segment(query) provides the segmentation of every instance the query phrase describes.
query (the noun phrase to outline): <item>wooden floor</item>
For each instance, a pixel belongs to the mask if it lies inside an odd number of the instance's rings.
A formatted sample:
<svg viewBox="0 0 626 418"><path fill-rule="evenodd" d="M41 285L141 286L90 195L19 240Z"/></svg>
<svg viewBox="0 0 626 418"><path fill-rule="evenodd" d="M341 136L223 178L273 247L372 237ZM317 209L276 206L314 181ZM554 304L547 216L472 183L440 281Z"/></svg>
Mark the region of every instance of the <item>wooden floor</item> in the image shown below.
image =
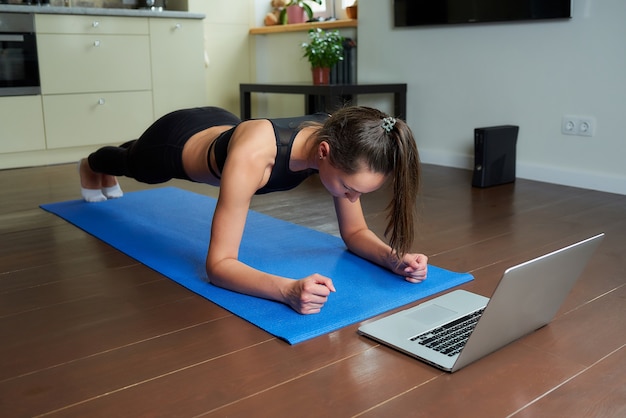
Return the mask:
<svg viewBox="0 0 626 418"><path fill-rule="evenodd" d="M473 272L476 280L461 287L489 297L505 268L596 233L605 231L607 236L552 324L451 375L356 335L357 323L327 335L291 346L183 288L69 224L38 208L39 204L79 198L76 165L58 166L0 171L0 417L50 416L101 417L289 417L293 416L372 417L625 417L626 409L626 196L521 180L513 184L486 189L472 189L468 171L425 165L418 242L414 249L429 254L431 264L453 270ZM255 197L253 209L333 234L337 233L331 200L314 178L294 191ZM371 228L380 233L384 225L385 192L363 197ZM215 188L176 181L176 186L215 196ZM146 187L131 180L121 181L126 192Z"/></svg>

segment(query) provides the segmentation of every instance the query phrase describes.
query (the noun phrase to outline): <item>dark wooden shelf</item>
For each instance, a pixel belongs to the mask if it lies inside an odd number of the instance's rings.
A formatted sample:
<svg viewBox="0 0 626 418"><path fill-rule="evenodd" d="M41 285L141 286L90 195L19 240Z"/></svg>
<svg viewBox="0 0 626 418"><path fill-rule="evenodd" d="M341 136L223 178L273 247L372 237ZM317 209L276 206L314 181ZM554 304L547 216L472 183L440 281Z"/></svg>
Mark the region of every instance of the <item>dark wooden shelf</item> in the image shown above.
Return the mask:
<svg viewBox="0 0 626 418"><path fill-rule="evenodd" d="M364 94L379 94L389 93L394 95L394 116L406 119L406 104L407 84L403 83L389 84L338 84L316 85L309 83L248 83L240 85L240 93L241 119L251 119L251 93L265 93L298 94L305 96L305 113L310 114L321 112L327 112L331 113L346 102L351 102L354 96Z"/></svg>

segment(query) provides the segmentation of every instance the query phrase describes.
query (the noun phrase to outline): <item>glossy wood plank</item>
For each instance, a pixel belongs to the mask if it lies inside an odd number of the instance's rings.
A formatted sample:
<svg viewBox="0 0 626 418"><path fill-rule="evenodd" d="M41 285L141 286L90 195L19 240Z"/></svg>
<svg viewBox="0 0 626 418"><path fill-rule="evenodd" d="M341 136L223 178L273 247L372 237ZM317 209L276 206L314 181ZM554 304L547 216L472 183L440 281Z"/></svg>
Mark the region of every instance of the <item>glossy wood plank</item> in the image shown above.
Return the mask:
<svg viewBox="0 0 626 418"><path fill-rule="evenodd" d="M626 283L604 295L580 306L576 309L566 313L544 328L525 338L525 343L550 353L555 353L559 356L586 366L590 366L604 357L626 345Z"/></svg>
<svg viewBox="0 0 626 418"><path fill-rule="evenodd" d="M510 345L487 357L451 375L445 373L424 385L417 385L411 390L365 411L357 416L376 417L410 416L415 417L458 417L465 416L488 417L506 417L566 379L582 370L582 366L562 359L554 358L548 353L516 344Z"/></svg>
<svg viewBox="0 0 626 418"><path fill-rule="evenodd" d="M162 279L134 289L119 288L119 294L103 294L86 298L69 300L65 303L6 317L0 320L0 335L7 336L0 348L0 357L12 360L1 365L0 372L0 381L22 375L115 348L229 315L226 311L187 291Z"/></svg>
<svg viewBox="0 0 626 418"><path fill-rule="evenodd" d="M473 273L475 280L461 287L489 297L506 268L601 231L607 236L551 324L455 373L450 375L356 334L358 323L292 347L180 286L58 218L38 208L38 204L79 198L75 164L0 171L0 359L0 415L5 416L248 416L463 416L470 413L481 416L621 416L626 410L624 387L626 344L626 196L523 180L489 189L472 189L469 171L425 165L415 249L429 254L432 265ZM252 209L338 236L332 201L315 177L292 191L254 197ZM362 197L367 219L375 233L382 235L386 225L387 190ZM174 180L167 184L215 197L217 188ZM122 179L122 187L128 192L154 187Z"/></svg>
<svg viewBox="0 0 626 418"><path fill-rule="evenodd" d="M131 394L127 389L136 385L141 385L142 396L146 396L145 385L152 380L175 374L190 368L198 369L202 364L214 364L220 357L272 339L267 333L232 316L229 316L183 327L168 332L162 331L157 334L138 339L110 350L104 350L64 363L0 383L0 403L4 411L11 416L44 413L108 394L104 404L110 404L111 398L115 399L117 393ZM142 405L144 413L162 402L155 393L156 398L148 404ZM118 409L111 416L126 416L131 411ZM202 386L188 388L193 392L201 393L206 389ZM189 381L190 386L196 386L198 381ZM112 406L124 406L116 402ZM187 309L184 305L178 309ZM170 378L162 380L171 382ZM83 416L98 415L94 413ZM180 386L175 390L182 391Z"/></svg>
<svg viewBox="0 0 626 418"><path fill-rule="evenodd" d="M274 339L232 353L161 378L156 379L73 406L67 410L59 411L52 416L92 416L98 414L102 416L136 416L149 415L158 411L159 416L179 416L181 410L185 410L185 415L192 416L216 409L263 392L272 387L286 384L313 370L321 369L350 358L369 348L369 344L360 341L352 334L345 337L334 337L324 336L312 342L290 346L281 341ZM252 409L247 412L249 416L255 416L263 411ZM151 400L150 404L137 402L138 398Z"/></svg>
<svg viewBox="0 0 626 418"><path fill-rule="evenodd" d="M621 286L610 298L609 304L602 301L592 302L566 315L561 315L549 325L522 339L478 361L455 373L406 393L369 411L363 416L399 416L413 404L423 405L414 416L462 416L464 411L470 410L478 416L507 416L532 403L538 398L582 373L607 356L626 350L626 322L622 320L626 314L626 306L623 302L626 296L626 286ZM539 415L530 416L591 416L587 415ZM626 408L626 398L616 406ZM604 324L602 330L592 329L600 323Z"/></svg>
<svg viewBox="0 0 626 418"><path fill-rule="evenodd" d="M626 374L626 346L621 347L552 391L539 398L535 402L520 410L516 416L525 418L544 417L621 417L626 416L626 386L623 381Z"/></svg>

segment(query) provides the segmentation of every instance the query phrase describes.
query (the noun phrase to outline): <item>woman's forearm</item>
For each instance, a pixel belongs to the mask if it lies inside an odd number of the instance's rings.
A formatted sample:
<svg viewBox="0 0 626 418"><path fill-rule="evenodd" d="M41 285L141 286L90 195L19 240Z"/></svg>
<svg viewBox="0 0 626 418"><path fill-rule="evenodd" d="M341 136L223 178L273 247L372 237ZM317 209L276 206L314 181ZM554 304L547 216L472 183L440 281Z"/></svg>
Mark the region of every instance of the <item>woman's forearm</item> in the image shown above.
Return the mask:
<svg viewBox="0 0 626 418"><path fill-rule="evenodd" d="M233 291L285 303L285 298L286 287L289 283L290 279L267 273L261 271L253 268L235 259L225 259L212 263L207 262L207 275L210 282L215 285Z"/></svg>
<svg viewBox="0 0 626 418"><path fill-rule="evenodd" d="M215 263L207 263L207 272L210 282L220 287L230 290L249 295L277 301L285 304L301 314L311 314L320 312L330 295L335 289L331 279L315 273L299 280L291 279L259 271L235 259L224 259Z"/></svg>
<svg viewBox="0 0 626 418"><path fill-rule="evenodd" d="M344 241L351 252L382 267L392 270L397 262L397 258L392 253L391 247L380 239L374 232L368 229L364 229L348 238L344 239Z"/></svg>

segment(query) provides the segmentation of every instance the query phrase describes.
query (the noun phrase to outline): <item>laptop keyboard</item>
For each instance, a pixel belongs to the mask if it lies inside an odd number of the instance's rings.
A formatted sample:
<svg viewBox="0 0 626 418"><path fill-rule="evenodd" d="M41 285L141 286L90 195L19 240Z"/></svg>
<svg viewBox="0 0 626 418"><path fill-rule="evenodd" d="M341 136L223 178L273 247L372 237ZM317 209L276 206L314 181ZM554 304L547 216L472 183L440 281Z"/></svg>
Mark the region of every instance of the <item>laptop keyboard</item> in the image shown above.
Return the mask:
<svg viewBox="0 0 626 418"><path fill-rule="evenodd" d="M411 338L410 341L415 341L424 346L430 348L448 356L453 356L457 354L461 351L484 310L483 308L442 326Z"/></svg>

